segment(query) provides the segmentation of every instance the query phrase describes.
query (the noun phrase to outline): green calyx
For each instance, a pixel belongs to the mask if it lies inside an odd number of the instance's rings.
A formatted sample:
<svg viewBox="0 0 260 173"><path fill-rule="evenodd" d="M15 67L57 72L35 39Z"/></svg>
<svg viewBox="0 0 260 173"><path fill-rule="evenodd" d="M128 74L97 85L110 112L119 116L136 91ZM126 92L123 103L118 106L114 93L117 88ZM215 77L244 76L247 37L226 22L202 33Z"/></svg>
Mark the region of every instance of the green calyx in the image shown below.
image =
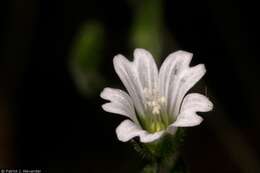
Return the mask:
<svg viewBox="0 0 260 173"><path fill-rule="evenodd" d="M184 135L185 137L185 132L183 128L178 128L178 129L174 135L168 134L170 133L165 133L161 138L153 142L149 143L142 143L137 140L132 140L134 147L138 153L140 153L142 157L146 159L146 164L144 168L143 173L147 173L168 172L182 172L180 173L185 172L184 170L180 171L180 169L183 169L182 161L180 157L180 148L183 141Z"/></svg>
<svg viewBox="0 0 260 173"><path fill-rule="evenodd" d="M166 159L171 156L179 150L181 144L182 144L184 136L185 136L185 132L183 128L178 128L175 134L173 135L170 134L166 132L161 138L153 142L149 143L142 143L138 141L140 140L133 140L135 149L145 158L148 160L152 161L155 160L161 160Z"/></svg>
<svg viewBox="0 0 260 173"><path fill-rule="evenodd" d="M173 135L167 133L159 139L153 142L149 143L142 143L137 140L131 140L133 141L134 147L142 156L142 157L146 159L147 163L143 171L144 172L153 172L152 170L158 169L162 169L171 170L176 167L180 159L180 147L183 141L183 139L185 135L184 129L182 128L178 128L177 132Z"/></svg>

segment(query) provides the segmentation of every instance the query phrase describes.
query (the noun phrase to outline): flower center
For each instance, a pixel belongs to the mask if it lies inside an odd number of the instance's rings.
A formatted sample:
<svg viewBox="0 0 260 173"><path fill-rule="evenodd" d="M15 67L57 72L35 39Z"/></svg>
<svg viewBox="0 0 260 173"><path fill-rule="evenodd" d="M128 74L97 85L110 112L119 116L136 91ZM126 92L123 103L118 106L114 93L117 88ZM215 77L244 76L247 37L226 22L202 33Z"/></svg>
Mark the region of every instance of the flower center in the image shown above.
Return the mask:
<svg viewBox="0 0 260 173"><path fill-rule="evenodd" d="M163 96L161 96L158 90L159 89L152 89L144 88L143 92L144 96L145 102L144 104L146 113L148 116L146 116L145 121L145 128L150 132L156 132L166 128L168 124L166 109L166 98Z"/></svg>
<svg viewBox="0 0 260 173"><path fill-rule="evenodd" d="M160 96L158 90L154 89L152 89L144 88L145 107L145 109L151 110L152 114L156 115L160 114L163 104L167 103L166 102L166 98L164 96Z"/></svg>

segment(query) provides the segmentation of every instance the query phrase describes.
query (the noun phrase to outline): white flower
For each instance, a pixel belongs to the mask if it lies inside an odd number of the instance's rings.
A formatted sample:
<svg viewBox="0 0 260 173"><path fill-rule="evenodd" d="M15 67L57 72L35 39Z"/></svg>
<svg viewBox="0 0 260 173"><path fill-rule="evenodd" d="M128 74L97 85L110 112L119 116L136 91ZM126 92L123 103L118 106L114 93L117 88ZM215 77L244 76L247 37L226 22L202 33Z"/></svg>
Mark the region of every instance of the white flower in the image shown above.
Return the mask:
<svg viewBox="0 0 260 173"><path fill-rule="evenodd" d="M147 51L143 49L135 49L133 62L128 61L124 56L120 55L115 56L113 60L115 70L126 88L129 94L119 89L106 88L102 91L100 96L104 99L111 101L102 105L102 107L105 111L126 116L128 119L123 121L116 129L116 133L119 140L125 142L133 138L138 136L141 142L145 143L152 142L160 138L163 134L167 132L171 134L175 133L178 127L198 126L204 119L195 113L200 112L206 112L212 110L213 105L206 96L197 93L193 93L185 95L194 84L199 81L206 71L205 66L201 64L191 67L189 65L192 58L192 54L184 51L178 51L171 54L166 58L161 67L159 72L156 64L151 54Z"/></svg>

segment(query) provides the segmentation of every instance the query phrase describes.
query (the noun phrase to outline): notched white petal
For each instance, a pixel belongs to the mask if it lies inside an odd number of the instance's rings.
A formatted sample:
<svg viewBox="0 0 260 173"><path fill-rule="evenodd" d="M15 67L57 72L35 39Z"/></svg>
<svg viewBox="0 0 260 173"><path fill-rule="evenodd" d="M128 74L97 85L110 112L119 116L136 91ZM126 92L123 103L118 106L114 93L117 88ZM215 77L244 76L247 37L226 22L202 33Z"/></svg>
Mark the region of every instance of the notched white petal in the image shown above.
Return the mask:
<svg viewBox="0 0 260 173"><path fill-rule="evenodd" d="M159 76L160 84L164 85L165 87L169 85L167 84L174 79L175 76L181 72L180 70L183 70L183 67L188 67L193 55L194 54L184 51L177 51L173 53L169 54L162 64L159 72Z"/></svg>
<svg viewBox="0 0 260 173"><path fill-rule="evenodd" d="M120 123L120 124L116 129L116 133L119 140L123 142L126 142L131 139L137 136L141 133L142 133L142 129L141 131L137 126L136 128L136 125L129 120L124 120L124 121Z"/></svg>
<svg viewBox="0 0 260 173"><path fill-rule="evenodd" d="M118 89L117 89L106 87L106 89L105 87L101 93L100 92L100 97L106 100L108 100L112 102L123 102L129 104L133 105L132 104L132 101L130 97L125 91Z"/></svg>
<svg viewBox="0 0 260 173"><path fill-rule="evenodd" d="M121 115L123 115L132 119L133 117L131 114L131 112L128 112L128 110L124 108L117 104L113 103L106 103L102 105L103 110L105 110L107 112L113 113Z"/></svg>
<svg viewBox="0 0 260 173"><path fill-rule="evenodd" d="M102 107L105 111L109 112L126 116L133 120L133 121L138 122L136 117L133 103L129 95L125 92L119 89L107 88L105 88L101 93L100 95L102 99L108 100L111 102L109 103L103 104Z"/></svg>
<svg viewBox="0 0 260 173"><path fill-rule="evenodd" d="M158 69L153 57L151 54L151 53L144 49L137 48L134 52L134 65L137 71L137 73L139 77L143 88L157 88L158 86Z"/></svg>
<svg viewBox="0 0 260 173"><path fill-rule="evenodd" d="M153 142L159 139L165 132L166 131L161 131L154 133L148 133L147 131L143 131L145 132L141 135L140 136L140 141L143 143L148 143Z"/></svg>
<svg viewBox="0 0 260 173"><path fill-rule="evenodd" d="M160 90L161 94L165 96L168 104L168 107L170 107L176 96L180 81L180 77L187 68L189 68L189 64L192 58L192 53L191 53L184 51L177 51L173 53L172 53L166 58L161 67L159 73L159 78Z"/></svg>
<svg viewBox="0 0 260 173"><path fill-rule="evenodd" d="M113 61L115 70L117 74L123 83L127 90L133 100L133 102L138 113L143 115L144 114L143 97L142 92L142 87L137 74L136 70L133 66L133 63L127 60L124 56L120 55L118 55L114 57Z"/></svg>
<svg viewBox="0 0 260 173"><path fill-rule="evenodd" d="M192 67L188 67L180 77L178 81L177 83L176 81L176 85L178 85L178 88L175 92L177 93L173 99L171 105L170 109L171 113L173 111L176 116L179 112L182 100L186 93L202 78L206 72L206 69L203 63Z"/></svg>
<svg viewBox="0 0 260 173"><path fill-rule="evenodd" d="M190 94L189 94L184 98L183 103L181 107L181 112L191 111L198 112L207 112L212 110L213 108L213 103L205 96L201 94L197 93L192 93Z"/></svg>
<svg viewBox="0 0 260 173"><path fill-rule="evenodd" d="M211 101L205 96L197 93L191 93L193 94L189 94L184 98L180 113L177 118L177 120L170 126L180 127L195 126L200 124L203 120L204 119L197 114L195 113L200 112L205 112L209 111L213 109L213 105Z"/></svg>
<svg viewBox="0 0 260 173"><path fill-rule="evenodd" d="M162 131L154 133L148 133L147 131L143 130L138 126L136 124L129 120L124 120L116 129L116 133L119 140L123 142L126 142L135 137L139 137L141 142L145 143L149 143L154 141L160 138L164 133L164 131Z"/></svg>
<svg viewBox="0 0 260 173"><path fill-rule="evenodd" d="M184 112L180 114L176 121L172 124L169 126L180 127L187 127L196 126L200 124L203 120L203 118L192 112Z"/></svg>

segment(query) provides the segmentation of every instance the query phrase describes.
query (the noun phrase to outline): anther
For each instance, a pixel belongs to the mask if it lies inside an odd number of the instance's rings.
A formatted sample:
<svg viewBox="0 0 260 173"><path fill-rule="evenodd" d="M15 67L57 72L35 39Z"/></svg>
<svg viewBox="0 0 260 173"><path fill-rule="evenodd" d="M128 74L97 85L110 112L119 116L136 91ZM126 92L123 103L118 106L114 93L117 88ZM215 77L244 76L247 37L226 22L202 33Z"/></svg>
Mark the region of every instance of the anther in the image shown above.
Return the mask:
<svg viewBox="0 0 260 173"><path fill-rule="evenodd" d="M156 115L159 114L160 114L161 110L161 106L165 104L166 102L166 101L165 97L159 95L159 93L157 89L152 89L144 88L144 91L143 91L146 102L145 100L145 107L146 109L150 109L151 113Z"/></svg>

